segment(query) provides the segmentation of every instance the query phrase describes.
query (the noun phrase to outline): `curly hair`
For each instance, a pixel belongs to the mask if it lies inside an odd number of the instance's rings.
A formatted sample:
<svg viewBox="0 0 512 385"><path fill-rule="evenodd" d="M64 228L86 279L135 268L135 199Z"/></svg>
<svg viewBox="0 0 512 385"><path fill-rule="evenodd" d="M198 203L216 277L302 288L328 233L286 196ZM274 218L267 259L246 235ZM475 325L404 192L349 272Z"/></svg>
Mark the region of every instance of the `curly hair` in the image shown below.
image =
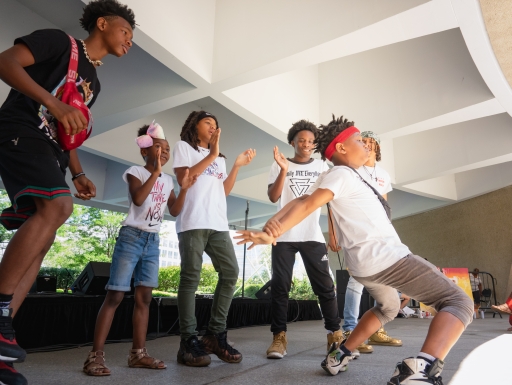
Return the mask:
<svg viewBox="0 0 512 385"><path fill-rule="evenodd" d="M204 111L194 111L190 113L185 122L182 128L180 135L181 140L184 141L197 151L199 152L198 145L200 142L199 137L198 139L197 125L199 122L198 118L202 115L204 115ZM223 154L219 153L219 157L227 158ZM216 118L211 115L212 116L216 121Z"/></svg>
<svg viewBox="0 0 512 385"><path fill-rule="evenodd" d="M149 125L145 125L141 127L140 127L137 132L137 137L139 137L143 135L146 135L147 133L147 131L149 127Z"/></svg>
<svg viewBox="0 0 512 385"><path fill-rule="evenodd" d="M315 124L312 123L306 120L301 120L299 121L294 123L288 132L287 138L289 145L293 141L298 133L302 131L309 131L313 133L316 140L316 138L318 134L318 129Z"/></svg>
<svg viewBox="0 0 512 385"><path fill-rule="evenodd" d="M103 17L108 20L118 17L125 19L134 30L136 25L134 12L125 5L121 4L118 0L94 0L84 7L82 16L80 19L80 26L90 34L94 29L97 21L99 17Z"/></svg>
<svg viewBox="0 0 512 385"><path fill-rule="evenodd" d="M381 160L381 149L379 144L373 139L371 139L371 142L375 144L376 160L378 162L382 161Z"/></svg>
<svg viewBox="0 0 512 385"><path fill-rule="evenodd" d="M341 116L337 119L333 113L332 116L332 120L326 125L320 125L320 129L317 137L315 141L315 152L321 154L322 160L326 160L325 151L334 138L347 128L348 128L354 125L354 121L349 121Z"/></svg>

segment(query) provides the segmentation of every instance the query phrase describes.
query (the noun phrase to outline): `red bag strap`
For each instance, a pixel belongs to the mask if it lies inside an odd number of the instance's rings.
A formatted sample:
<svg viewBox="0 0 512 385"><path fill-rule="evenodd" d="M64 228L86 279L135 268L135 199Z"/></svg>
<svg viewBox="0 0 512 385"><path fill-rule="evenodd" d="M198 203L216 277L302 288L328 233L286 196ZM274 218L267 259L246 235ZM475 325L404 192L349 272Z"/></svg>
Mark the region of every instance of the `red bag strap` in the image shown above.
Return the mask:
<svg viewBox="0 0 512 385"><path fill-rule="evenodd" d="M67 77L66 82L76 82L78 63L79 55L78 51L78 47L75 39L70 35L68 35L70 39L71 43L71 50L70 59L68 67Z"/></svg>

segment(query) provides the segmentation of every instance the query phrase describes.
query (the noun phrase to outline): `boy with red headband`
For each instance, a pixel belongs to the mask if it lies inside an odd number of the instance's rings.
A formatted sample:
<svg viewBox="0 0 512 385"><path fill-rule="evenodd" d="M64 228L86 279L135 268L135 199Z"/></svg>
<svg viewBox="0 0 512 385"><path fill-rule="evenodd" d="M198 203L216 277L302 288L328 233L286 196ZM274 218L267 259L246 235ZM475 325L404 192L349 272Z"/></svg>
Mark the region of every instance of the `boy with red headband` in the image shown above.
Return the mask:
<svg viewBox="0 0 512 385"><path fill-rule="evenodd" d="M292 201L266 223L262 232L240 231L240 243L265 244L275 243L276 238L300 222L318 208L329 202L335 223L335 230L346 252L347 265L356 280L363 284L376 300L377 306L365 313L347 340L333 344L326 358L321 365L331 376L346 370L353 351L373 333L396 316L400 305L396 290L405 292L412 297L433 307L438 311L430 326L428 334L418 356L405 359L398 364L388 384L393 385L411 385L419 382L442 385L440 374L444 365L443 360L472 319L473 303L465 293L431 264L423 259L412 254L400 240L389 218L389 207L381 195L355 171L368 160L368 150L362 140L359 130L346 120L334 118L327 126L323 126L315 144L323 159L330 159L335 166L320 176L307 194Z"/></svg>
<svg viewBox="0 0 512 385"><path fill-rule="evenodd" d="M0 108L0 175L12 205L1 213L0 222L7 230L18 229L5 250L0 266L0 384L22 385L27 383L26 379L12 368L12 362L23 362L27 353L17 344L12 324L12 320L38 274L42 261L53 243L57 230L71 215L73 208L72 194L65 180L66 168L70 170L77 198L87 200L96 196L96 188L84 173L76 150L64 151L57 137L57 121L68 134L77 134L88 128L88 121L81 111L61 101L68 75L76 76L76 88L86 106L92 107L100 91L100 83L95 69L102 64L101 59L109 54L118 57L124 56L131 47L135 20L132 10L115 0L95 0L87 3L79 23L90 34L84 41L71 38L63 31L55 29L44 29L16 39L13 46L0 54L0 79L12 88L6 100ZM68 72L72 52L77 64L77 71Z"/></svg>

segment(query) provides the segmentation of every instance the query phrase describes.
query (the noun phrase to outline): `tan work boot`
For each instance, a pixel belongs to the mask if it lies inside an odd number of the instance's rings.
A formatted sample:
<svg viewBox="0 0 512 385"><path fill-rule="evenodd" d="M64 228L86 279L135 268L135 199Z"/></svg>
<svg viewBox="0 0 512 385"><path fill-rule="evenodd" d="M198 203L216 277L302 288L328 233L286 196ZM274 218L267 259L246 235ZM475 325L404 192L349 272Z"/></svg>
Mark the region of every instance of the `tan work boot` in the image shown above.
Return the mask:
<svg viewBox="0 0 512 385"><path fill-rule="evenodd" d="M368 354L373 353L373 347L364 343L361 343L357 348L358 352L362 354ZM343 333L346 340L350 335L352 331L344 331Z"/></svg>
<svg viewBox="0 0 512 385"><path fill-rule="evenodd" d="M402 346L402 342L400 339L396 339L389 336L386 331L382 328L380 328L380 329L369 337L368 342L369 345L375 345L394 346L398 347Z"/></svg>
<svg viewBox="0 0 512 385"><path fill-rule="evenodd" d="M287 347L287 342L286 333L287 332L283 331L277 334L274 334L273 338L273 342L267 350L266 355L267 353L267 358L272 359L282 359L287 353L286 349Z"/></svg>
<svg viewBox="0 0 512 385"><path fill-rule="evenodd" d="M328 353L331 346L334 342L336 342L340 344L345 340L345 337L342 330L339 330L332 333L327 334L327 353Z"/></svg>

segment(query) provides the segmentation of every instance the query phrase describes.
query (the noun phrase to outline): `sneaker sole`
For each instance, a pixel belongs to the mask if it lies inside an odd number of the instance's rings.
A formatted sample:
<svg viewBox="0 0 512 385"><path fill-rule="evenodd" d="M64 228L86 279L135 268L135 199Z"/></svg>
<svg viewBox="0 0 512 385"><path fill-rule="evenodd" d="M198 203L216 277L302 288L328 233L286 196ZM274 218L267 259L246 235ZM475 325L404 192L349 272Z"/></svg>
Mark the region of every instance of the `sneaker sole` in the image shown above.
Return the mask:
<svg viewBox="0 0 512 385"><path fill-rule="evenodd" d="M0 361L7 362L23 362L25 359L25 357L21 358L18 358L8 357L0 355Z"/></svg>
<svg viewBox="0 0 512 385"><path fill-rule="evenodd" d="M386 346L401 347L403 345L402 343L398 344L389 343L383 342L379 342L369 341L369 343L367 344L372 345Z"/></svg>
<svg viewBox="0 0 512 385"><path fill-rule="evenodd" d="M177 357L177 361L178 363L186 366L195 367L205 367L210 365L211 361L210 362L202 363L194 363L186 362L178 353Z"/></svg>
<svg viewBox="0 0 512 385"><path fill-rule="evenodd" d="M287 352L285 350L284 354L282 354L278 352L272 352L267 354L267 358L270 359L282 359L286 354L287 356Z"/></svg>
<svg viewBox="0 0 512 385"><path fill-rule="evenodd" d="M328 374L332 376L336 376L338 373L347 371L348 370L348 366L346 365L340 369L335 373L334 374L325 366L321 366Z"/></svg>

